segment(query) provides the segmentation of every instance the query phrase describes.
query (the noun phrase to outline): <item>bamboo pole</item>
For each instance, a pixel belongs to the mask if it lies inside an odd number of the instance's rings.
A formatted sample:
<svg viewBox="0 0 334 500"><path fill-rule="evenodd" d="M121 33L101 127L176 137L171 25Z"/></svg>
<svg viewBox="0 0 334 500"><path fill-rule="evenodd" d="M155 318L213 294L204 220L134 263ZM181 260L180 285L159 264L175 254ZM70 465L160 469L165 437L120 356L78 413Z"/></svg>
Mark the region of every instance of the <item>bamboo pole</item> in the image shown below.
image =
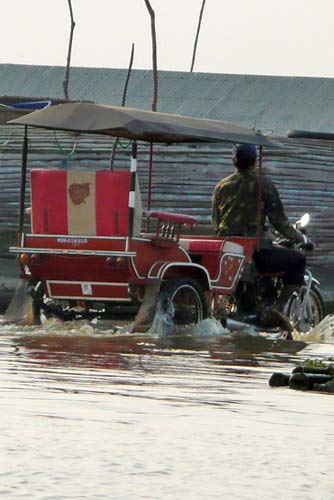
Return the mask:
<svg viewBox="0 0 334 500"><path fill-rule="evenodd" d="M130 78L132 68L134 56L134 43L132 43L132 45L129 64L127 75L123 92L122 101L122 107L126 106L125 105L127 93L128 86ZM119 144L119 138L117 137L114 142L111 156L110 161L110 170L113 170L114 161L118 144Z"/></svg>
<svg viewBox="0 0 334 500"><path fill-rule="evenodd" d="M195 39L193 52L191 66L190 71L192 74L193 70L196 56L198 40L201 26L204 9L206 1L207 0L203 0L200 12L197 30Z"/></svg>
<svg viewBox="0 0 334 500"><path fill-rule="evenodd" d="M256 243L256 250L258 251L260 250L261 238L261 232L262 226L261 228L262 218L262 196L263 174L263 153L262 146L260 146L259 151L259 157L258 188L257 211L257 220Z"/></svg>
<svg viewBox="0 0 334 500"><path fill-rule="evenodd" d="M153 81L153 90L152 111L157 111L158 89L158 81L157 58L157 48L156 37L155 18L155 14L149 0L144 0L147 8L150 15L151 21L152 50ZM153 143L150 143L149 158L148 192L147 197L147 209L149 213L151 206L152 179L153 167ZM147 231L149 231L150 221L149 216L147 219Z"/></svg>
<svg viewBox="0 0 334 500"><path fill-rule="evenodd" d="M18 230L18 246L21 246L22 240L24 221L25 200L26 182L27 159L28 151L28 142L27 125L24 128L24 135L22 149L22 161L21 170L20 193L19 211Z"/></svg>
<svg viewBox="0 0 334 500"><path fill-rule="evenodd" d="M152 111L157 111L158 89L158 81L157 58L157 46L156 37L155 18L155 14L149 0L144 0L145 3L151 18L151 25L152 47L152 56L153 78L153 92Z"/></svg>
<svg viewBox="0 0 334 500"><path fill-rule="evenodd" d="M63 86L65 99L69 99L68 89L70 72L71 55L72 49L73 37L75 25L71 0L68 0L68 4L70 13L71 23L70 34L69 41L67 58L67 62L64 81L63 82Z"/></svg>

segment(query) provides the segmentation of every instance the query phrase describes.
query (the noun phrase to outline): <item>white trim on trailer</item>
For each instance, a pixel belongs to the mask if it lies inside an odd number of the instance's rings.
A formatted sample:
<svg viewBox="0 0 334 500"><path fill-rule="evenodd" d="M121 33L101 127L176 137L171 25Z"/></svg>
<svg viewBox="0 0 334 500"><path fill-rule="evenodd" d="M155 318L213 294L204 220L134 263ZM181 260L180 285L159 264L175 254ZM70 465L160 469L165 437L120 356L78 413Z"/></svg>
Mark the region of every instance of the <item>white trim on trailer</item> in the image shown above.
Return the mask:
<svg viewBox="0 0 334 500"><path fill-rule="evenodd" d="M82 299L96 301L100 300L111 301L116 301L131 302L131 298L117 297L109 298L111 297L103 297L86 295L82 294L81 296L66 296L56 295L51 292L50 285L55 284L72 285L85 285L89 284L91 286L97 285L115 287L125 287L128 289L130 283L114 283L98 282L76 281L51 280L50 280L46 280L46 284L48 292L48 295L52 298L71 300L75 299L80 300L84 300Z"/></svg>
<svg viewBox="0 0 334 500"><path fill-rule="evenodd" d="M128 207L130 208L134 208L135 206L136 197L135 195L135 191L129 191L129 196Z"/></svg>
<svg viewBox="0 0 334 500"><path fill-rule="evenodd" d="M211 290L211 283L210 276L207 270L202 266L198 264L191 262L187 263L183 262L169 262L164 266L162 266L159 270L157 277L160 279L163 279L163 277L166 271L167 271L169 267L193 267L203 271L207 278L209 287Z"/></svg>
<svg viewBox="0 0 334 500"><path fill-rule="evenodd" d="M149 270L147 276L144 276L140 275L134 261L133 257L130 258L133 269L137 278L140 279L144 279L142 280L149 278L150 276L151 269L158 263L164 261L158 261L153 264ZM189 263L193 265L196 265L192 263L190 256L186 250L179 246L178 248L182 251L187 258ZM132 238L140 241L152 241L150 240L141 240L141 238ZM187 264L187 262L183 263L186 264ZM166 263L170 263L172 262L168 262Z"/></svg>
<svg viewBox="0 0 334 500"><path fill-rule="evenodd" d="M137 170L137 158L131 157L130 170L130 172L136 172Z"/></svg>
<svg viewBox="0 0 334 500"><path fill-rule="evenodd" d="M84 235L52 234L46 234L30 233L26 233L25 236L28 237L49 238L57 238L78 239L85 239L92 240L96 239L109 240L122 240L122 239L126 240L126 236L118 236L113 237L107 236L100 236Z"/></svg>
<svg viewBox="0 0 334 500"><path fill-rule="evenodd" d="M218 275L216 278L211 280L211 281L213 284L218 282L221 278L222 272L222 263L225 257L236 257L241 260L240 261L239 267L235 275L235 278L233 282L233 284L235 280L238 275L242 267L243 270L243 263L245 259L246 258L242 255L238 254L226 253L227 254L223 254L220 259ZM229 288L232 288L232 284L231 287Z"/></svg>
<svg viewBox="0 0 334 500"><path fill-rule="evenodd" d="M116 251L89 250L75 249L56 249L40 248L10 247L9 250L10 253L23 253L36 254L34 253L57 255L69 255L92 256L102 256L127 257L129 258L136 257L136 252Z"/></svg>

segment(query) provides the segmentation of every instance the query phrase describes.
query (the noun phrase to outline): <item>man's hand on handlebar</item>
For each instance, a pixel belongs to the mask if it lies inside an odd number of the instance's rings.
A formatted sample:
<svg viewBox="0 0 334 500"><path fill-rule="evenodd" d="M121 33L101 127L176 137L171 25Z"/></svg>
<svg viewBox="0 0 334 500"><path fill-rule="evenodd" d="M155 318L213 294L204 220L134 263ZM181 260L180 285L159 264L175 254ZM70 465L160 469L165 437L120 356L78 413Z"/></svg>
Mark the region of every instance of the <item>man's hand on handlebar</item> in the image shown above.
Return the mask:
<svg viewBox="0 0 334 500"><path fill-rule="evenodd" d="M276 243L287 248L293 248L295 244L299 249L308 251L312 251L315 249L315 245L309 237L304 233L298 230L297 231L298 235L298 239L296 239L295 243L291 240L287 238L282 238L276 241L278 242Z"/></svg>
<svg viewBox="0 0 334 500"><path fill-rule="evenodd" d="M298 242L298 247L304 250L308 251L312 251L314 250L316 246L314 242L305 234L303 234L303 241L299 243Z"/></svg>

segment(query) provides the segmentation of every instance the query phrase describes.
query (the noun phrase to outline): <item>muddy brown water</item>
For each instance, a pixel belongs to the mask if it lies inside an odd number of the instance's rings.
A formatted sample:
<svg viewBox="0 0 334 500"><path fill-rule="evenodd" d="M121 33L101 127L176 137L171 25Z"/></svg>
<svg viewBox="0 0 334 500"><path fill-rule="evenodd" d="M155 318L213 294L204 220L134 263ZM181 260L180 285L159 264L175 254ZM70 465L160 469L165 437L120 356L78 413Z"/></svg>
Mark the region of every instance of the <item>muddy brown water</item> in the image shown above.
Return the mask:
<svg viewBox="0 0 334 500"><path fill-rule="evenodd" d="M289 372L297 364L308 358L316 359L334 356L334 342L331 331L297 341L286 341L259 335L210 331L207 323L192 336L162 337L156 334L142 335L127 334L127 325L111 325L85 322L65 323L50 321L37 328L0 324L0 392L1 402L0 425L1 447L0 490L1 498L12 500L26 498L49 500L73 499L234 499L303 499L332 499L334 494L333 466L334 396L322 393L294 391L285 387L274 389L267 384L273 371Z"/></svg>

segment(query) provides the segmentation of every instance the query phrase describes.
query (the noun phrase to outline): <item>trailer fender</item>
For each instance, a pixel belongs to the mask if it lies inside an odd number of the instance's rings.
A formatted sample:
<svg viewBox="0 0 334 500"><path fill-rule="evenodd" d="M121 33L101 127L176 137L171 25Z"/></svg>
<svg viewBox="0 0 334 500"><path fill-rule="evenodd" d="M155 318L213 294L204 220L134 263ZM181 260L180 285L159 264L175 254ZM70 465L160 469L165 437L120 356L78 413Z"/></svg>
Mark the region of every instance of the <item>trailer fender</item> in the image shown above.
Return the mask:
<svg viewBox="0 0 334 500"><path fill-rule="evenodd" d="M174 262L167 262L160 268L159 273L159 278L164 281L170 279L191 278L197 281L198 284L205 290L211 290L211 282L209 274L206 268L198 264L192 263L186 263L182 262L178 263Z"/></svg>

